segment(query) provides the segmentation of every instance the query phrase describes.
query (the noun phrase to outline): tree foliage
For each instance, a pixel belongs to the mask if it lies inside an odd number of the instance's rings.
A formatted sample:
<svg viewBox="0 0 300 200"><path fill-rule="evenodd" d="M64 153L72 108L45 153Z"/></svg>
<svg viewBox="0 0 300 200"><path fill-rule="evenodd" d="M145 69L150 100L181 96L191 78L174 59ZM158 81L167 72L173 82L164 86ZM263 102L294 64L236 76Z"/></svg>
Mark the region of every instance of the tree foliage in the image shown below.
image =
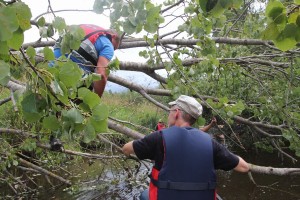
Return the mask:
<svg viewBox="0 0 300 200"><path fill-rule="evenodd" d="M274 148L295 161L294 157L284 152L281 147L287 146L300 157L300 140L299 136L300 122L300 89L299 85L300 75L299 43L300 39L300 0L288 1L273 0L269 1L213 0L166 1L157 3L149 0L95 0L93 10L100 15L109 10L112 28L125 35L120 48L124 50L137 47L146 47L138 54L145 59L145 63L128 62L116 59L112 63L110 69L118 69L140 71L159 81L165 89L145 89L138 83L132 83L110 73L109 80L140 93L144 97L157 106L167 110L166 106L150 95L171 96L176 97L181 94L196 96L202 104L220 118L232 132L231 125L237 122L249 126L252 132L259 136L255 145L259 146L260 139ZM63 18L54 15L54 20L48 23L42 15L34 21L29 7L21 1L0 1L0 84L16 92L11 97L19 114L18 118L27 126L20 129L36 134L23 141L21 147L30 152L38 147L32 140L46 141L51 134L65 141L82 140L87 143L95 140L98 133L108 132L108 127L136 138L141 137L138 132L124 128L120 128L108 119L109 112L107 107L96 94L87 89L99 76L92 74L84 75L77 65L64 56L56 60L50 46L54 45L53 35L59 35L62 39L62 52L67 53L78 48L84 34L78 26L66 24ZM33 26L38 26L41 40L34 43L24 44L24 33ZM4 168L18 164L12 153L4 156L7 164L0 165ZM167 78L162 77L154 70L165 69L168 74ZM27 87L25 91L18 93L18 89ZM9 141L3 143L9 146Z"/></svg>

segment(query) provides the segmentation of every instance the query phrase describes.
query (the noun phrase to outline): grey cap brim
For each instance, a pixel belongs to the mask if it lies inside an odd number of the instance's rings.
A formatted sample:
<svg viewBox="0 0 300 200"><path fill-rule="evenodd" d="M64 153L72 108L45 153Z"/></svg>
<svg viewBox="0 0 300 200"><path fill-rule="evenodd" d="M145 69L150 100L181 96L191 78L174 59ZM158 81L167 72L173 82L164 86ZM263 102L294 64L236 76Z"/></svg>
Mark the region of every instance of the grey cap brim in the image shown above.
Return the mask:
<svg viewBox="0 0 300 200"><path fill-rule="evenodd" d="M168 103L170 107L171 106L176 105L176 101L173 101Z"/></svg>

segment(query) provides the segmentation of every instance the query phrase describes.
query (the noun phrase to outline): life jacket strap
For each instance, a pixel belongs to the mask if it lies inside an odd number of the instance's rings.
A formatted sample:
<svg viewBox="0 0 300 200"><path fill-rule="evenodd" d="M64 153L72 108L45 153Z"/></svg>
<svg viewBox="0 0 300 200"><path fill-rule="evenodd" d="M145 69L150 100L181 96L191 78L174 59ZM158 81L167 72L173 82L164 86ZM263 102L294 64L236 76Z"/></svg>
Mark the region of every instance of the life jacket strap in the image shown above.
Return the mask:
<svg viewBox="0 0 300 200"><path fill-rule="evenodd" d="M193 191L202 190L211 190L216 188L217 183L215 182L198 183L190 182L179 182L163 181L153 180L155 179L151 178L151 182L158 188L161 189L180 190L195 190Z"/></svg>
<svg viewBox="0 0 300 200"><path fill-rule="evenodd" d="M95 59L81 47L77 50L78 54L79 54L88 61L89 61L95 66L97 66L97 61L93 60Z"/></svg>

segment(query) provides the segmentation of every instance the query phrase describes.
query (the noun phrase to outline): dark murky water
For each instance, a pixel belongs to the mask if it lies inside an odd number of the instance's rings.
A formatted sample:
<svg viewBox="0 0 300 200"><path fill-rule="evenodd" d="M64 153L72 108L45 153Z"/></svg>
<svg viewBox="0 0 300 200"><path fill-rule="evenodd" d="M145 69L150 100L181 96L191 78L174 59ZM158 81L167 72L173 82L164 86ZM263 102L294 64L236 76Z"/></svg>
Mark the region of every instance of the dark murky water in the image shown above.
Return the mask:
<svg viewBox="0 0 300 200"><path fill-rule="evenodd" d="M135 161L130 160L125 162L97 161L90 165L86 161L75 165L70 163L67 170L78 175L71 179L75 185L67 189L63 187L57 187L53 189L42 190L39 194L22 198L20 199L44 199L67 200L90 200L94 199L113 200L133 200L138 199L140 192L147 188L150 179L147 176L149 172L143 165L139 168ZM223 200L300 200L300 176L277 176L271 175L253 174L253 178L257 185L256 187L247 174L243 174L232 171L229 172L217 171L218 181L218 186L217 191ZM285 167L289 167L300 168L300 163L293 164L286 158L282 161L277 155L277 153L272 154L260 153L259 156L249 152L250 153L241 156L251 163L262 166ZM47 185L47 183L40 181L38 185ZM148 163L150 167L152 163Z"/></svg>
<svg viewBox="0 0 300 200"><path fill-rule="evenodd" d="M49 190L46 195L42 193L38 196L42 199L47 195L48 198L51 193L51 199L72 199L76 200L97 199L124 199L133 200L138 199L139 194L147 187L149 179L147 178L148 170L144 167L136 173L135 167L130 168L134 170L124 171L122 166L124 163L112 168L105 168L109 171L107 171L101 175L96 175L98 170L103 168L103 163L94 163L91 167L83 166L87 171L81 178L81 180L90 180L78 185L78 190L73 193L69 190L65 191L58 189L49 193ZM257 174L253 174L253 178L257 185L257 186L249 179L248 174L243 174L232 171L228 172L218 171L218 187L217 191L223 200L300 200L300 176L278 176ZM258 156L248 152L248 156L242 155L248 162L263 166L286 167L300 167L299 163L295 165L286 159L282 161L277 155L277 153L272 154L262 153ZM134 166L136 162L130 161L131 165Z"/></svg>

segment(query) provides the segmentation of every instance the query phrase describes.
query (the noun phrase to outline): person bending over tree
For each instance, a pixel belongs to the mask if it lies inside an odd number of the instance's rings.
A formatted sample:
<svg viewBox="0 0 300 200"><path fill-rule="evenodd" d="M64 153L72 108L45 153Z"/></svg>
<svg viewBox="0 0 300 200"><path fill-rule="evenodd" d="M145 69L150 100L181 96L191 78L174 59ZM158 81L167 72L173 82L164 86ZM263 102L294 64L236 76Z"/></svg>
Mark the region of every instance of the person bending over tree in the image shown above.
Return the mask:
<svg viewBox="0 0 300 200"><path fill-rule="evenodd" d="M71 52L70 59L74 62L78 63L81 69L88 73L94 72L101 75L101 80L95 81L93 85L94 92L98 94L99 97L101 97L104 91L107 82L107 78L106 69L111 59L113 58L114 52L120 45L120 38L115 30L107 30L95 25L87 24L78 25L85 31L85 37L82 41L78 50L74 50ZM62 55L61 52L61 39L59 39L54 46L54 54L57 59ZM95 71L94 69L91 65L96 66Z"/></svg>

